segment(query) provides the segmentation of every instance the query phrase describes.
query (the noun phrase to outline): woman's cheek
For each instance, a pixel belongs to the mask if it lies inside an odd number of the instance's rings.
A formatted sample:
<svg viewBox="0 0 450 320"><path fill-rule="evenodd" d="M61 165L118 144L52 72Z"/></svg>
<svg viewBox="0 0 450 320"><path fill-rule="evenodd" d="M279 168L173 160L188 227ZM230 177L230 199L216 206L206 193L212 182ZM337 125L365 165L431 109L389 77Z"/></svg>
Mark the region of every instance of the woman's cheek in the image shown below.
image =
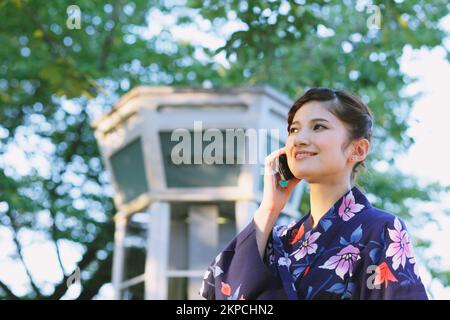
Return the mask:
<svg viewBox="0 0 450 320"><path fill-rule="evenodd" d="M291 149L293 146L293 142L291 138L289 136L286 141L285 146L287 150Z"/></svg>

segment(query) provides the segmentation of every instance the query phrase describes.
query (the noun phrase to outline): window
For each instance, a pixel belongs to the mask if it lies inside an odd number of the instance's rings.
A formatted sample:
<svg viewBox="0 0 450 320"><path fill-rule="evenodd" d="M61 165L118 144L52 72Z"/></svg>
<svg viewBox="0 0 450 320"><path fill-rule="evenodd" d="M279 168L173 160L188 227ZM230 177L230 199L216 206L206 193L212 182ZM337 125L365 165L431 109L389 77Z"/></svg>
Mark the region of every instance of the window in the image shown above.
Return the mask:
<svg viewBox="0 0 450 320"><path fill-rule="evenodd" d="M237 137L233 143L234 151L234 159L233 164L226 164L226 150L225 131L222 132L223 140L223 150L219 150L222 160L222 164L213 164L209 165L204 162L202 156L205 149L208 145L214 143L214 141L202 141L202 155L200 155L202 159L202 164L194 164L194 131L190 132L191 140L190 153L190 164L176 164L172 162L171 153L173 148L184 140L175 141L171 141L172 132L160 132L160 138L166 179L166 183L169 188L215 187L237 186L241 167L237 160L238 150L243 153L244 146Z"/></svg>
<svg viewBox="0 0 450 320"><path fill-rule="evenodd" d="M132 285L126 287L121 290L121 299L126 300L144 300L145 298L145 285L143 281L136 284Z"/></svg>
<svg viewBox="0 0 450 320"><path fill-rule="evenodd" d="M139 212L130 216L127 223L126 234L124 241L124 272L123 279L127 280L135 277L144 274L147 247L149 214L146 212Z"/></svg>
<svg viewBox="0 0 450 320"><path fill-rule="evenodd" d="M110 159L113 173L119 193L122 198L122 202L126 203L147 192L148 190L147 178L145 173L144 158L142 150L141 139L138 138L123 148L112 155Z"/></svg>

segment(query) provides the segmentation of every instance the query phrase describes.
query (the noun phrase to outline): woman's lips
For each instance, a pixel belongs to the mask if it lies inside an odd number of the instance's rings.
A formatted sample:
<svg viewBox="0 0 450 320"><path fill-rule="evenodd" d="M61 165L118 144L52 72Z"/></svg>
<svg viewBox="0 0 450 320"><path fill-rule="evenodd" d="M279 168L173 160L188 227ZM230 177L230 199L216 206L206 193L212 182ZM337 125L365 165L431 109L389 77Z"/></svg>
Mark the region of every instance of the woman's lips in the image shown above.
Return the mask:
<svg viewBox="0 0 450 320"><path fill-rule="evenodd" d="M307 152L296 152L295 154L295 158L296 160L300 160L307 159L313 157L317 155L317 153Z"/></svg>

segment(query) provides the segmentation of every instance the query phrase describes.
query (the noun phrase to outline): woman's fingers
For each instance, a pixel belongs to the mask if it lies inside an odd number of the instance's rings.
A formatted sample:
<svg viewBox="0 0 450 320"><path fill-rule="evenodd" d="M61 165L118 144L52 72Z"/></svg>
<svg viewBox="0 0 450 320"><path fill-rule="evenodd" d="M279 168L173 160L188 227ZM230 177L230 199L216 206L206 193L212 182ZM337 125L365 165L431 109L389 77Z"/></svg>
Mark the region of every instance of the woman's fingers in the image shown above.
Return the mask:
<svg viewBox="0 0 450 320"><path fill-rule="evenodd" d="M265 158L265 174L272 175L273 175L276 173L275 162L278 157L279 159L279 156L286 153L285 147L282 148L274 151L272 153Z"/></svg>
<svg viewBox="0 0 450 320"><path fill-rule="evenodd" d="M270 188L271 190L275 190L279 189L278 184L279 179L279 175L277 175L276 160L280 155L285 154L285 149L284 147L282 148L274 151L269 155L265 158L264 175L264 184L265 188Z"/></svg>
<svg viewBox="0 0 450 320"><path fill-rule="evenodd" d="M283 147L274 151L265 158L266 162L268 162L266 161L272 162L281 155L284 154L286 154L286 150L285 147Z"/></svg>
<svg viewBox="0 0 450 320"><path fill-rule="evenodd" d="M286 147L283 147L279 149L274 151L269 155L265 158L265 174L274 176L277 173L275 165L275 161L283 154L286 154ZM283 188L285 189L290 193L293 189L301 180L294 177L295 178L289 179L287 185ZM277 185L279 179L275 179L277 178L275 177L274 181L272 180L276 186L276 183Z"/></svg>
<svg viewBox="0 0 450 320"><path fill-rule="evenodd" d="M285 205L292 191L295 187L301 180L296 178L295 177L287 181L287 184L280 185L279 182L281 178L280 174L277 174L276 162L281 155L286 154L286 148L284 147L274 151L265 158L264 171L264 183L263 198L262 202L267 208L271 208L270 212L275 211L279 213Z"/></svg>

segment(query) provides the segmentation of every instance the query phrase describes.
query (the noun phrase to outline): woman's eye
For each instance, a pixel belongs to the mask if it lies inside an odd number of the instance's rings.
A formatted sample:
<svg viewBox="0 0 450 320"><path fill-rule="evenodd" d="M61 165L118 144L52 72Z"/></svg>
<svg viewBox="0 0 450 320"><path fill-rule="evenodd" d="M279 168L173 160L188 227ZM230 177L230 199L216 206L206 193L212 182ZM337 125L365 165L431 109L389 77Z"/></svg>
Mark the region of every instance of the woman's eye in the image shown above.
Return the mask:
<svg viewBox="0 0 450 320"><path fill-rule="evenodd" d="M322 125L318 124L314 126L314 130L316 130L316 128L321 127L324 129L326 129L326 127Z"/></svg>
<svg viewBox="0 0 450 320"><path fill-rule="evenodd" d="M296 128L290 128L289 133L293 133L296 132L294 131L299 129Z"/></svg>

